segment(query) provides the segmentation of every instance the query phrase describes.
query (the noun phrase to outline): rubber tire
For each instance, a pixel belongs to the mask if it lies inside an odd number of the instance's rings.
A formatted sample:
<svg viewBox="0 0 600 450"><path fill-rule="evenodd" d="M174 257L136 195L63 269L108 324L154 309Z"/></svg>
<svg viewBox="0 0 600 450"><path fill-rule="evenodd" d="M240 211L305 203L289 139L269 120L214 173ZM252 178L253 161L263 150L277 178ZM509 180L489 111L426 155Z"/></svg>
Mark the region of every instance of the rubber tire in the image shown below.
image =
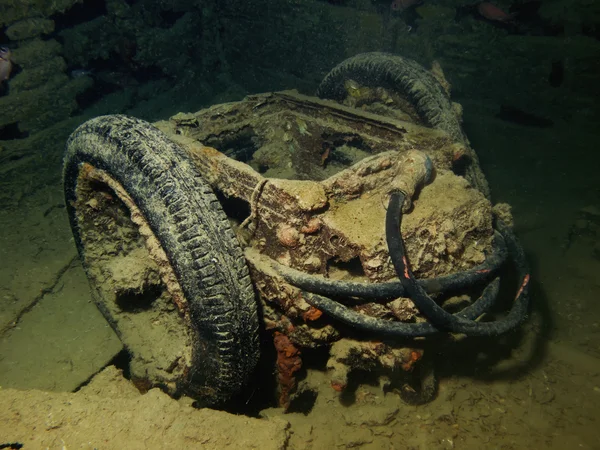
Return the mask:
<svg viewBox="0 0 600 450"><path fill-rule="evenodd" d="M441 129L450 134L455 139L465 143L466 137L462 130L460 122L454 110L447 94L434 76L415 61L401 56L380 52L370 52L356 55L343 61L329 72L318 87L317 94L320 98L343 100L347 94L344 84L345 80L352 79L363 86L388 88L402 94L415 108L422 120L431 127Z"/></svg>
<svg viewBox="0 0 600 450"><path fill-rule="evenodd" d="M467 166L467 179L489 199L490 195L489 187L479 167L479 163L476 153L469 147L469 142L462 129L460 116L456 113L449 96L433 74L413 60L397 55L380 52L371 52L359 54L343 61L331 70L325 77L317 89L317 96L324 99L332 99L340 102L348 95L344 85L345 80L351 79L363 86L372 87L383 87L396 92L408 100L415 108L420 117L428 126L445 131L455 140L465 145L474 164Z"/></svg>
<svg viewBox="0 0 600 450"><path fill-rule="evenodd" d="M80 126L69 138L64 163L64 190L71 227L83 262L85 250L81 237L75 207L77 181L83 162L104 171L121 184L143 214L166 254L188 303L194 337L191 368L181 387L183 392L190 394L205 405L223 402L239 391L255 367L259 355L257 303L243 253L217 198L183 149L150 124L141 120L121 115L111 115L92 119Z"/></svg>

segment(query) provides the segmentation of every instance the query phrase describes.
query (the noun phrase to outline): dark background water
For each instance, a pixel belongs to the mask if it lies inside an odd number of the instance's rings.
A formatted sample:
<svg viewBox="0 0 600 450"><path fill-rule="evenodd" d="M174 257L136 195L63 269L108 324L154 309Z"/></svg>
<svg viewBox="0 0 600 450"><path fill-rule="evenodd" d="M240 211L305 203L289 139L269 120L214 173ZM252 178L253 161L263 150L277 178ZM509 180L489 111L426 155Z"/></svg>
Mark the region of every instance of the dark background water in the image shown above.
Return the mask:
<svg viewBox="0 0 600 450"><path fill-rule="evenodd" d="M56 273L75 256L64 214L61 190L61 163L65 140L78 124L93 116L109 113L126 113L151 121L214 104L242 99L246 94L294 88L311 95L329 70L346 58L365 51L384 51L412 58L427 67L438 60L452 86L452 97L464 108L464 128L478 154L491 187L493 200L512 204L517 227L534 269L534 300L543 319L543 335L549 345L540 347L536 368L546 375L522 373L514 379L531 386L530 376L556 378L549 388L566 393L543 406L537 430L541 435L561 421L574 424L588 448L600 445L593 426L596 362L600 355L600 308L596 301L600 293L600 196L598 142L600 78L600 3L584 1L500 1L496 4L513 17L510 21L489 20L477 13L477 6L461 0L427 0L398 11L387 1L250 0L246 1L64 0L45 2L3 0L0 6L0 44L12 50L13 68L10 78L0 86L0 204L2 208L2 259L3 331L32 304L40 303L40 293L56 284ZM559 352L563 361L581 354L591 358L592 370L574 363L576 376L566 375L554 365L542 362ZM570 400L584 403L577 418L565 418L560 411L568 410ZM523 438L513 449L537 439L528 427L519 428L515 433ZM590 383L579 390L570 383L579 376ZM35 377L26 387L48 387ZM39 353L33 340L29 350Z"/></svg>

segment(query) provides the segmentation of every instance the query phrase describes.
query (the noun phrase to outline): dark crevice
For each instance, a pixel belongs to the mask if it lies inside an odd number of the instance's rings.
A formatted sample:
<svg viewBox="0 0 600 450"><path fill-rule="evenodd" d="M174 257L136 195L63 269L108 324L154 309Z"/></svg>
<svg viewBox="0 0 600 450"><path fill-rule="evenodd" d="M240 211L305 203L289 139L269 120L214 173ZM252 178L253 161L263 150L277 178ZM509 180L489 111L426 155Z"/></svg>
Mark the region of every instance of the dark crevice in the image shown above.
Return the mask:
<svg viewBox="0 0 600 450"><path fill-rule="evenodd" d="M262 410L277 407L277 374L274 368L274 362L276 359L276 351L273 342L273 336L271 332L263 329L260 333L260 358L256 368L242 390L225 403L220 405L213 406L214 408L226 411L237 415L241 414L252 417L259 417ZM195 402L193 406L200 407Z"/></svg>
<svg viewBox="0 0 600 450"><path fill-rule="evenodd" d="M342 261L335 261L330 259L328 262L328 271L335 270L346 272L351 276L360 277L364 277L365 275L361 262L359 257L356 257L346 262ZM336 236L332 236L330 239L334 245L339 238Z"/></svg>
<svg viewBox="0 0 600 450"><path fill-rule="evenodd" d="M170 28L182 17L186 14L186 11L180 11L164 10L159 13L161 19L160 28Z"/></svg>
<svg viewBox="0 0 600 450"><path fill-rule="evenodd" d="M106 0L85 0L81 3L75 3L71 8L64 12L55 14L50 17L55 23L55 34L67 28L71 28L75 26L92 20L96 18L107 14Z"/></svg>
<svg viewBox="0 0 600 450"><path fill-rule="evenodd" d="M594 23L584 23L581 30L582 34L582 35L596 39L596 40L600 40L600 24Z"/></svg>
<svg viewBox="0 0 600 450"><path fill-rule="evenodd" d="M318 394L317 390L305 390L295 395L290 404L286 412L289 413L300 413L306 416L311 412L316 402Z"/></svg>
<svg viewBox="0 0 600 450"><path fill-rule="evenodd" d="M564 65L562 61L553 61L551 66L551 70L548 78L549 84L553 87L558 87L563 84L564 78Z"/></svg>
<svg viewBox="0 0 600 450"><path fill-rule="evenodd" d="M129 289L117 293L116 303L122 311L129 312L138 312L148 310L152 307L155 301L161 294L163 289L162 285L152 285L141 290L135 289Z"/></svg>
<svg viewBox="0 0 600 450"><path fill-rule="evenodd" d="M7 27L0 27L0 45L5 45L10 43L10 39L8 37L5 32L6 32Z"/></svg>
<svg viewBox="0 0 600 450"><path fill-rule="evenodd" d="M27 138L29 134L20 130L17 121L0 127L0 140L9 140L22 139Z"/></svg>
<svg viewBox="0 0 600 450"><path fill-rule="evenodd" d="M232 197L227 197L220 191L215 191L216 194L221 206L228 218L232 219L238 223L242 223L250 214L250 209L249 204L245 201L241 199Z"/></svg>
<svg viewBox="0 0 600 450"><path fill-rule="evenodd" d="M212 147L218 150L222 153L231 158L241 162L247 163L251 161L255 152L257 151L259 147L256 134L251 127L246 126L234 132L225 132L221 134L209 136L205 141L205 145Z"/></svg>

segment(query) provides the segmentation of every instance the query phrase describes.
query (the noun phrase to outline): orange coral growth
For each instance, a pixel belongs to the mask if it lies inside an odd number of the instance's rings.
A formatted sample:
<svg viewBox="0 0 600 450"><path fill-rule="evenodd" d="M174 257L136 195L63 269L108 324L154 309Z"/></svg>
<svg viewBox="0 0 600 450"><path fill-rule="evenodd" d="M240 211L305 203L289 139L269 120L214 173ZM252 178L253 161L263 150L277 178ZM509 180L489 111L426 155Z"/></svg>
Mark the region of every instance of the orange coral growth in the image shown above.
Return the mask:
<svg viewBox="0 0 600 450"><path fill-rule="evenodd" d="M328 143L324 143L323 146L323 150L321 154L320 163L321 166L325 167L326 163L330 157L332 149L332 145Z"/></svg>
<svg viewBox="0 0 600 450"><path fill-rule="evenodd" d="M312 306L305 312L304 312L302 316L305 322L312 321L316 320L322 316L322 311Z"/></svg>
<svg viewBox="0 0 600 450"><path fill-rule="evenodd" d="M402 365L403 370L407 371L411 371L413 368L415 363L421 359L422 357L422 353L418 351L414 350L410 352L410 359Z"/></svg>
<svg viewBox="0 0 600 450"><path fill-rule="evenodd" d="M320 229L322 224L320 219L316 217L313 217L313 218L309 220L307 224L303 226L300 230L302 233L311 234L316 233Z"/></svg>
<svg viewBox="0 0 600 450"><path fill-rule="evenodd" d="M331 384L332 388L336 391L338 392L342 392L345 388L347 386L343 383L332 381Z"/></svg>
<svg viewBox="0 0 600 450"><path fill-rule="evenodd" d="M277 363L279 390L279 405L285 409L289 408L290 400L290 395L296 386L296 381L294 375L302 366L301 353L299 349L293 344L287 336L279 332L274 332L274 343L277 353Z"/></svg>
<svg viewBox="0 0 600 450"><path fill-rule="evenodd" d="M412 352L411 350L411 359L414 363L415 362L421 359L422 355L422 353L413 350Z"/></svg>
<svg viewBox="0 0 600 450"><path fill-rule="evenodd" d="M452 162L456 162L463 158L465 155L466 157L466 153L464 149L461 149L454 151L452 158Z"/></svg>

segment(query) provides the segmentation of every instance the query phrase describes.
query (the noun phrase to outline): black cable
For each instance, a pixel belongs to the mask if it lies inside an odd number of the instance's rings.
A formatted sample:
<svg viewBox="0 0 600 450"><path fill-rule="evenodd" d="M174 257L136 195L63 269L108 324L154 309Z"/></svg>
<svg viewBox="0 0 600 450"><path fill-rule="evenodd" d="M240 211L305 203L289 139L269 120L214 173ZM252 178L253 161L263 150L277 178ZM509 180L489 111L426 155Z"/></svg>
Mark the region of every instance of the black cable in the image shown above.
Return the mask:
<svg viewBox="0 0 600 450"><path fill-rule="evenodd" d="M417 282L409 267L406 259L404 246L400 231L402 212L401 207L404 201L405 197L404 193L397 191L391 194L386 215L386 221L385 225L387 242L389 253L394 267L407 295L415 304L421 313L436 327L441 330L451 331L460 326L470 326L476 322L455 316L445 310L432 299Z"/></svg>
<svg viewBox="0 0 600 450"><path fill-rule="evenodd" d="M515 263L520 281L520 286L510 311L505 318L492 322L481 323L473 321L457 315L452 315L439 306L425 291L417 282L409 267L404 250L400 229L402 214L401 207L404 200L404 194L400 192L395 192L391 195L386 216L386 234L390 256L393 264L405 290L420 311L434 326L442 331L464 333L468 335L483 335L488 336L501 334L518 325L525 317L528 307L528 288L530 277L528 267L523 250L512 231L500 221L498 221L499 231L505 239L511 257Z"/></svg>
<svg viewBox="0 0 600 450"><path fill-rule="evenodd" d="M413 323L385 320L362 314L331 299L317 294L303 291L303 298L312 306L322 311L327 315L362 331L370 332L392 337L422 337L437 334L442 332L429 322ZM499 289L499 278L496 278L485 288L480 298L470 306L457 313L456 316L467 319L475 319L480 316L495 302Z"/></svg>
<svg viewBox="0 0 600 450"><path fill-rule="evenodd" d="M443 331L427 322L417 323L408 323L385 320L359 313L329 298L309 292L303 292L303 297L311 305L319 309L329 316L360 330L393 337L403 337L408 338L429 336ZM480 335L489 336L502 334L517 326L525 317L527 312L529 299L528 294L529 276L527 264L523 250L509 227L498 221L497 226L499 231L506 240L509 251L517 269L518 275L521 281L510 312L505 318L494 322L479 323L473 322L479 326L459 331L469 335ZM484 290L480 298L470 306L455 314L458 318L469 319L476 319L488 310L495 301L499 288L499 278L495 278Z"/></svg>
<svg viewBox="0 0 600 450"><path fill-rule="evenodd" d="M328 297L339 297L341 301L355 305L366 302L386 302L393 299L405 296L404 289L400 281L395 281L376 283L354 282L328 279L323 276L308 274L274 261L271 263L279 273L285 278L287 282L306 291ZM483 263L468 270L436 278L422 279L416 281L430 294L445 293L451 291L458 291L485 281L500 268L507 258L507 248L501 233L495 232L492 251ZM350 301L350 296L364 300L358 300Z"/></svg>
<svg viewBox="0 0 600 450"><path fill-rule="evenodd" d="M449 315L451 319L442 321L451 329L440 328L429 322L409 323L385 320L359 313L336 301L318 294L304 291L303 295L307 302L335 319L361 330L394 337L414 337L427 336L445 331L458 332L469 335L492 336L504 333L516 327L526 316L529 303L528 290L530 278L528 266L523 249L511 229L498 219L496 226L502 239L501 254L507 250L516 267L520 285L509 313L502 319L492 322L473 322L489 309L495 301L499 288L499 278L495 278L484 290L480 298L468 307L453 315L444 311L445 320ZM402 194L396 194L391 197L386 220L386 229L388 236L388 246L391 241L390 252L395 267L399 268L400 275L406 271L409 281L412 285L410 289L414 291L415 285L421 288L416 297L423 304L423 294L426 302L434 302L427 295L421 285L415 280L406 263L400 229ZM349 283L350 286L360 285L360 289L370 295L374 292L365 288L376 286L363 283ZM332 282L328 280L327 289L340 282ZM340 296L340 291L333 291L334 296ZM283 274L288 279L287 269ZM347 289L344 285L342 290Z"/></svg>
<svg viewBox="0 0 600 450"><path fill-rule="evenodd" d="M320 276L310 275L274 262L275 269L291 284L301 288L307 302L333 318L361 330L396 337L413 337L426 336L446 331L470 335L489 336L502 334L517 326L526 316L529 303L528 290L530 275L523 249L511 229L498 219L494 240L494 250L484 263L467 271L433 279L415 280L406 260L400 229L401 209L405 194L397 192L391 195L386 216L386 235L390 256L401 282L369 283L334 281ZM480 298L471 305L455 314L448 313L427 295L427 291L434 293L446 292L469 286L485 279L495 272L506 259L508 253L516 266L520 286L509 313L502 319L492 322L476 322L495 302L499 288L499 278L495 278L484 290ZM328 297L359 297L367 300L386 301L403 296L406 292L429 322L409 323L381 319L362 314Z"/></svg>

